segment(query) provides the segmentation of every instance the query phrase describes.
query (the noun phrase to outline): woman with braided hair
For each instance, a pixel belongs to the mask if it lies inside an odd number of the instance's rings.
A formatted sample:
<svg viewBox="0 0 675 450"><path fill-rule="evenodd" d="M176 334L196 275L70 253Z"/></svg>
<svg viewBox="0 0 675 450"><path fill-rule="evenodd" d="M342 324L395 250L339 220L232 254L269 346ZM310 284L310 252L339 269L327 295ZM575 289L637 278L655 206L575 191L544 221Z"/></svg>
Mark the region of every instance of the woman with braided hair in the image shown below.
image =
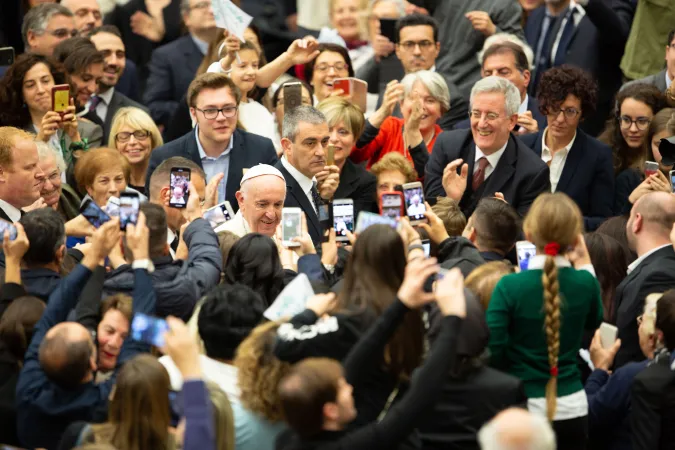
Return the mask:
<svg viewBox="0 0 675 450"><path fill-rule="evenodd" d="M602 321L603 313L600 289L582 236L583 218L577 205L565 193L541 194L533 204L523 224L526 238L536 246L536 255L530 259L527 271L503 277L496 286L487 311L487 321L490 331L491 365L507 372L523 380L530 411L547 416L556 432L559 450L573 449L584 450L588 434L588 405L577 364L577 356L585 331L595 331Z"/></svg>

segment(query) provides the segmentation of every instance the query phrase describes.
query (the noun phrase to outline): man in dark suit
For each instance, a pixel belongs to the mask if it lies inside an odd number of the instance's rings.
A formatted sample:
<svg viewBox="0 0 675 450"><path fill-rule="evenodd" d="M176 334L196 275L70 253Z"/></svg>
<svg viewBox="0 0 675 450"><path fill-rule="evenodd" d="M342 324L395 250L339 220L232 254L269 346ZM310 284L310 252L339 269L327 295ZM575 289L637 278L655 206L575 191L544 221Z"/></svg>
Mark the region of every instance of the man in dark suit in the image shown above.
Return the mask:
<svg viewBox="0 0 675 450"><path fill-rule="evenodd" d="M613 215L614 183L614 172L612 152L611 148L585 133L579 127L580 122L594 113L597 94L597 87L592 78L581 69L571 66L563 66L550 69L542 75L539 92L539 104L552 113L547 116L548 126L535 134L521 136L523 143L534 150L550 167L551 186L553 192L562 192L568 195L577 203L584 217L585 230L590 231L595 230L602 222Z"/></svg>
<svg viewBox="0 0 675 450"><path fill-rule="evenodd" d="M216 27L214 17L210 2L202 0L187 0L180 3L184 22L190 33L155 50L149 64L149 74L143 98L145 103L150 109L153 120L159 125L166 126L171 118L181 99L185 94L201 63L211 41L221 31Z"/></svg>
<svg viewBox="0 0 675 450"><path fill-rule="evenodd" d="M623 89L627 86L639 83L650 84L656 86L660 91L665 92L670 86L675 78L675 29L670 31L666 44L665 58L666 62L666 68L657 73L641 79L635 80L625 84L621 89Z"/></svg>
<svg viewBox="0 0 675 450"><path fill-rule="evenodd" d="M520 93L521 101L518 111L518 120L515 130L520 134L534 133L545 128L546 124L546 119L540 111L538 103L534 96L529 96L527 91L531 77L528 60L522 46L508 41L493 44L485 50L482 56L482 76L485 77L493 75L507 79L517 87ZM471 127L470 119L468 118L455 125L454 129L466 129Z"/></svg>
<svg viewBox="0 0 675 450"><path fill-rule="evenodd" d="M38 151L34 140L34 136L22 130L12 127L0 127L0 161L4 161L0 166L0 218L13 223L18 221L24 213L21 208L29 206L39 199L44 179L44 174L39 165Z"/></svg>
<svg viewBox="0 0 675 450"><path fill-rule="evenodd" d="M333 199L339 183L340 172L337 166L326 166L326 148L330 139L329 129L324 115L313 107L303 105L286 112L284 119L281 143L285 154L275 166L282 174L286 182L287 192L284 207L300 207L305 214L308 231L316 248L320 246L325 229L333 226L332 222L327 226L326 208L331 206L326 203ZM318 175L322 173L322 181L318 182Z"/></svg>
<svg viewBox="0 0 675 450"><path fill-rule="evenodd" d="M640 361L644 358L639 343L637 318L642 314L646 296L653 293L662 293L675 286L675 252L669 237L675 221L675 198L671 193L655 192L643 196L636 201L632 208L626 228L629 246L637 253L638 258L628 266L628 275L617 287L615 297L615 310L612 315L618 329L618 337L621 341L621 346L615 358L615 367L620 367L631 361Z"/></svg>
<svg viewBox="0 0 675 450"><path fill-rule="evenodd" d="M218 194L218 202L229 201L234 210L239 210L235 194L240 185L244 170L260 163L273 165L277 160L276 152L272 143L269 139L237 129L237 109L242 96L239 88L225 74L206 73L197 77L190 85L187 98L191 114L197 124L195 130L154 150L151 155L146 178L146 192L151 188L148 184L155 169L162 161L175 156L182 156L193 161L201 167L206 174L206 182L210 183L215 179L220 179L217 186Z"/></svg>
<svg viewBox="0 0 675 450"><path fill-rule="evenodd" d="M118 110L123 107L135 107L149 112L144 106L132 100L120 92L116 88L125 70L126 64L126 50L119 31L113 25L106 25L94 29L89 37L99 51L103 53L105 60L103 75L99 82L99 92L92 99L89 106L89 113L84 116L103 127L103 145L108 146L109 135L114 117Z"/></svg>
<svg viewBox="0 0 675 450"><path fill-rule="evenodd" d="M457 130L441 134L437 140L426 167L425 190L427 197L432 199L438 196L447 196L458 202L466 217L470 216L481 198L494 197L496 192L501 192L505 200L516 209L521 216L525 215L533 201L539 194L550 190L549 167L511 133L517 122L520 97L518 90L509 80L493 76L481 79L475 84L471 94L471 130Z"/></svg>
<svg viewBox="0 0 675 450"><path fill-rule="evenodd" d="M567 64L578 66L588 71L598 81L599 91L596 113L585 121L582 127L589 134L596 137L604 128L605 122L613 106L613 99L622 82L622 74L619 66L630 30L633 8L628 0L613 0L609 2L601 0L583 0L572 2L568 0L553 0L534 10L528 18L525 30L526 39L535 52L535 79L530 88L530 93L534 95L541 75L551 67Z"/></svg>

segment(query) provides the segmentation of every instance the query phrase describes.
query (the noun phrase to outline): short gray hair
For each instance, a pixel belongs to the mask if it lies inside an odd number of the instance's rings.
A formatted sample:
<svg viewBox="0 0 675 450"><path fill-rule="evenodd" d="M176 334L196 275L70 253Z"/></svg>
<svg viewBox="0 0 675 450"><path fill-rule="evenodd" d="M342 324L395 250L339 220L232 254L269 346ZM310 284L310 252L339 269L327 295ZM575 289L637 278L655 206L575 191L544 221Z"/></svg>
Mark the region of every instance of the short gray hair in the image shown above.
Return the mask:
<svg viewBox="0 0 675 450"><path fill-rule="evenodd" d="M445 112L450 109L450 93L446 82L441 74L427 70L423 70L408 74L400 81L404 88L406 97L410 94L414 86L417 81L421 82L435 99L439 101Z"/></svg>
<svg viewBox="0 0 675 450"><path fill-rule="evenodd" d="M392 3L396 5L399 11L399 16L402 17L405 15L405 5L403 1L404 0L371 0L369 10L371 13L377 3Z"/></svg>
<svg viewBox="0 0 675 450"><path fill-rule="evenodd" d="M503 32L492 35L485 40L482 50L477 53L477 57L480 65L483 66L484 60L484 54L487 49L493 45L505 42L510 42L519 46L523 49L528 62L528 67L530 71L534 70L534 54L531 47L517 36L513 34Z"/></svg>
<svg viewBox="0 0 675 450"><path fill-rule="evenodd" d="M182 14L187 14L190 10L190 0L181 0L180 6L180 10Z"/></svg>
<svg viewBox="0 0 675 450"><path fill-rule="evenodd" d="M474 99L476 95L484 93L500 93L504 95L505 99L505 109L507 116L517 114L521 103L521 98L520 93L514 84L509 80L495 76L490 76L477 81L471 90L470 101L471 108L473 108Z"/></svg>
<svg viewBox="0 0 675 450"><path fill-rule="evenodd" d="M21 31L24 44L27 49L29 48L27 37L28 32L31 31L38 35L43 34L47 27L48 23L52 17L59 15L70 17L74 16L70 10L61 4L53 3L43 3L31 8L24 17Z"/></svg>
<svg viewBox="0 0 675 450"><path fill-rule="evenodd" d="M518 445L517 450L555 450L556 450L556 440L555 435L551 426L547 419L543 416L533 413L525 412L529 417L530 422L531 434L530 442L526 446ZM506 427L504 423L499 424L499 414L498 416L486 424L478 431L477 438L481 450L515 450L513 446L503 442L503 434ZM500 415L509 413L503 411Z"/></svg>
<svg viewBox="0 0 675 450"><path fill-rule="evenodd" d="M326 118L323 113L311 106L302 105L295 108L290 111L286 111L284 116L282 130L282 137L294 142L298 131L298 127L301 122L311 123L309 124L319 125L327 122Z"/></svg>
<svg viewBox="0 0 675 450"><path fill-rule="evenodd" d="M35 142L37 147L39 160L41 162L51 157L55 159L57 168L60 174L64 173L66 169L66 165L63 157L61 151L57 150L50 145L42 141L36 140Z"/></svg>

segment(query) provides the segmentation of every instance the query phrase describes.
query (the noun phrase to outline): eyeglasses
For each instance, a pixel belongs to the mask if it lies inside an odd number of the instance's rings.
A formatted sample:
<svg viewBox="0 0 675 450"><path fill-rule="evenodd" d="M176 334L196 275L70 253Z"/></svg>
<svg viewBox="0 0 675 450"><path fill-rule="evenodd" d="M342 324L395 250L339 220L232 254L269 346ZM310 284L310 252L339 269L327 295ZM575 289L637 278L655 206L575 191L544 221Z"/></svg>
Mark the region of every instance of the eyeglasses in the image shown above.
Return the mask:
<svg viewBox="0 0 675 450"><path fill-rule="evenodd" d="M625 130L631 128L634 122L638 130L642 131L646 130L649 126L651 121L648 117L639 117L633 121L632 117L624 115L619 117L618 119L620 123L620 127Z"/></svg>
<svg viewBox="0 0 675 450"><path fill-rule="evenodd" d="M147 139L150 135L150 132L147 130L137 130L133 132L120 132L115 135L115 141L123 143L129 141L132 135L135 139L139 141Z"/></svg>
<svg viewBox="0 0 675 450"><path fill-rule="evenodd" d="M547 115L548 116L553 118L557 118L562 112L565 118L565 119L572 120L577 117L580 113L580 111L575 108L571 107L566 108L557 110L549 111Z"/></svg>
<svg viewBox="0 0 675 450"><path fill-rule="evenodd" d="M498 120L500 117L500 115L496 113L492 112L488 112L484 113L482 111L477 110L473 110L469 112L469 117L475 119L480 120L483 115L484 114L485 114L485 120L488 122L492 122Z"/></svg>
<svg viewBox="0 0 675 450"><path fill-rule="evenodd" d="M73 30L62 28L54 30L46 30L46 32L57 38L64 39L70 37L74 37L78 36L79 33L77 29L71 29Z"/></svg>
<svg viewBox="0 0 675 450"><path fill-rule="evenodd" d="M234 106L228 106L219 109L215 108L211 108L205 109L194 108L198 111L202 112L204 116L207 120L213 120L217 118L219 113L223 112L222 113L225 118L231 118L235 116L238 109L238 107Z"/></svg>
<svg viewBox="0 0 675 450"><path fill-rule="evenodd" d="M326 64L328 63L323 63L316 66L315 67L315 71L322 72L326 72L330 70L331 68L338 72L346 70L348 70L349 66L347 63L341 63L339 62L332 65Z"/></svg>
<svg viewBox="0 0 675 450"><path fill-rule="evenodd" d="M402 47L407 51L409 51L414 50L415 46L419 46L421 50L427 50L431 48L434 44L432 41L427 40L423 40L421 41L406 41L399 44Z"/></svg>

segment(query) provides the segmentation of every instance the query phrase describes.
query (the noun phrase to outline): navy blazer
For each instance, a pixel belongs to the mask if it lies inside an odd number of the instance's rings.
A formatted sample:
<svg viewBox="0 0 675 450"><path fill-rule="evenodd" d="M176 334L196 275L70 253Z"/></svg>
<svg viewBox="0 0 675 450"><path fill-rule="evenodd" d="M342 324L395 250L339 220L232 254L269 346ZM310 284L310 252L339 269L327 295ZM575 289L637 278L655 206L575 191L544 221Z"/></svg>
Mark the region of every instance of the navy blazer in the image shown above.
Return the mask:
<svg viewBox="0 0 675 450"><path fill-rule="evenodd" d="M103 131L102 146L108 146L109 135L114 117L120 108L125 107L134 107L140 109L149 114L150 112L146 107L134 101L120 92L115 87L105 118L101 118L96 114L95 110L90 110L84 117L101 126Z"/></svg>
<svg viewBox="0 0 675 450"><path fill-rule="evenodd" d="M226 197L235 212L239 209L235 194L239 189L241 180L243 176L243 169L247 169L259 164L265 164L274 165L277 160L276 152L271 140L236 128L232 137L234 141L233 147L230 153L229 166L226 184ZM196 140L196 128L180 138L170 142L152 151L146 176L146 192L150 195L150 178L157 166L167 159L178 156L189 159L203 168Z"/></svg>
<svg viewBox="0 0 675 450"><path fill-rule="evenodd" d="M563 192L573 199L579 207L584 217L585 230L590 231L595 230L600 224L613 215L614 187L614 173L611 147L589 136L580 129L577 129L577 135L566 159L556 192ZM542 153L542 137L545 129L535 134L524 135L520 137L523 143L534 151L540 158Z"/></svg>
<svg viewBox="0 0 675 450"><path fill-rule="evenodd" d="M543 130L547 125L546 117L540 112L538 102L536 98L532 95L528 95L528 100L527 109L531 112L534 119L538 124L539 130ZM455 124L453 129L457 130L462 129L467 129L471 128L470 118L467 118Z"/></svg>
<svg viewBox="0 0 675 450"><path fill-rule="evenodd" d="M467 163L469 176L466 189L459 203L459 205L467 218L472 214L481 198L494 196L495 192L503 193L505 200L516 209L521 216L525 216L535 198L543 192L550 192L549 168L532 150L511 134L505 150L493 171L485 181L486 184L480 196L474 193L471 186L471 176L474 170L476 147L471 130L455 130L442 133L437 139L426 167L425 184L425 193L428 200L435 201L435 197L446 195L442 182L443 171L447 165L454 160L461 158Z"/></svg>
<svg viewBox="0 0 675 450"><path fill-rule="evenodd" d="M153 51L149 67L149 74L142 102L149 107L153 120L159 125L167 125L174 112L178 106L178 102L183 98L202 61L204 56L189 34L188 34Z"/></svg>
<svg viewBox="0 0 675 450"><path fill-rule="evenodd" d="M378 212L378 204L376 199L377 181L376 177L362 166L355 163L347 159L340 173L339 184L334 195L334 199L352 199L354 202L354 217L357 218L360 211Z"/></svg>

